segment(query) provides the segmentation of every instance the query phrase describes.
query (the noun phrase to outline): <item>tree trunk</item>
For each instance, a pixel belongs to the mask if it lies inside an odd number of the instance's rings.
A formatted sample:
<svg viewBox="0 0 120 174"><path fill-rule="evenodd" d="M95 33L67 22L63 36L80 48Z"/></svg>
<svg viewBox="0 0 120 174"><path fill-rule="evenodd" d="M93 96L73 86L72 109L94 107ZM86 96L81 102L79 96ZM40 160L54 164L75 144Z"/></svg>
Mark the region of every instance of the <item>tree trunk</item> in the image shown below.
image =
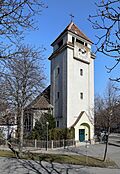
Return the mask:
<svg viewBox="0 0 120 174"><path fill-rule="evenodd" d="M23 131L24 127L23 120L24 110L22 106L21 110L21 114L20 123L20 149L19 147L20 152L22 152L23 144Z"/></svg>
<svg viewBox="0 0 120 174"><path fill-rule="evenodd" d="M108 147L108 143L110 131L110 126L108 129L108 135L106 135L105 150L104 153L103 161L107 160L106 159Z"/></svg>

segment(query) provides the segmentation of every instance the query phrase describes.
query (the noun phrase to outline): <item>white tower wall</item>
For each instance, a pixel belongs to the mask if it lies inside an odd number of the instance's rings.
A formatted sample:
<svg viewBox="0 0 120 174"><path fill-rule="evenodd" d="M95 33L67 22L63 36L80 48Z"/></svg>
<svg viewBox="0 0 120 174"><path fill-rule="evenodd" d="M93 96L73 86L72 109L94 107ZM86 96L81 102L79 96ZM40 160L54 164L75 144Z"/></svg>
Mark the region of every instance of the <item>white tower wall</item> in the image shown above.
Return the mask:
<svg viewBox="0 0 120 174"><path fill-rule="evenodd" d="M89 88L88 90L89 82L89 65L86 63L85 63L73 58L73 56L74 50L68 49L68 52L67 52L69 56L68 60L67 69L67 104L68 107L67 108L67 126L70 127L79 115L81 111L88 111L89 103L88 96L89 98ZM83 76L80 75L80 69L84 70L83 71ZM83 99L80 98L80 93L83 93Z"/></svg>
<svg viewBox="0 0 120 174"><path fill-rule="evenodd" d="M66 117L67 113L67 81L67 51L65 50L62 52L51 61L51 103L54 107L54 115L57 121L59 121L59 127L66 127L67 125ZM58 91L59 93L59 99L58 96ZM59 67L59 71L58 69Z"/></svg>

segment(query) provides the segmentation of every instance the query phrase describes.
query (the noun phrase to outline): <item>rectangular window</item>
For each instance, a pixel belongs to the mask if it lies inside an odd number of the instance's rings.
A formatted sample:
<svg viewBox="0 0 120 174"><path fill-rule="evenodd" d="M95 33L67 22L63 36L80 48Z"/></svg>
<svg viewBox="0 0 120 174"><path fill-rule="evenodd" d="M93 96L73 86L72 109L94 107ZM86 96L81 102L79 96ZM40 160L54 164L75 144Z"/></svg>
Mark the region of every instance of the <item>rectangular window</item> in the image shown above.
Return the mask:
<svg viewBox="0 0 120 174"><path fill-rule="evenodd" d="M56 127L59 127L59 121L56 122Z"/></svg>
<svg viewBox="0 0 120 174"><path fill-rule="evenodd" d="M59 95L60 95L58 91L57 93L57 97L59 100Z"/></svg>
<svg viewBox="0 0 120 174"><path fill-rule="evenodd" d="M57 70L57 74L61 73L60 72L60 68L58 66Z"/></svg>
<svg viewBox="0 0 120 174"><path fill-rule="evenodd" d="M83 99L83 93L81 91L80 95L80 99Z"/></svg>
<svg viewBox="0 0 120 174"><path fill-rule="evenodd" d="M83 69L80 69L80 75L83 76Z"/></svg>
<svg viewBox="0 0 120 174"><path fill-rule="evenodd" d="M74 42L75 38L73 36L72 38L72 42L74 45Z"/></svg>
<svg viewBox="0 0 120 174"><path fill-rule="evenodd" d="M85 46L87 46L87 43L85 43Z"/></svg>

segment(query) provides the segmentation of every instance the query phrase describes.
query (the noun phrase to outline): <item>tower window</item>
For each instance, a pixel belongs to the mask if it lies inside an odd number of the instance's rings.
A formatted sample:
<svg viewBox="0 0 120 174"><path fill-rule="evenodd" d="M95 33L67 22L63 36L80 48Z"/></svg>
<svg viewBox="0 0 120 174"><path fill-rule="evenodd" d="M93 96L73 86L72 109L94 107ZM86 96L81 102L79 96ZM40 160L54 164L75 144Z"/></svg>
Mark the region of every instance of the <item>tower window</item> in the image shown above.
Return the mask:
<svg viewBox="0 0 120 174"><path fill-rule="evenodd" d="M74 42L75 38L73 36L72 38L72 42L74 45Z"/></svg>
<svg viewBox="0 0 120 174"><path fill-rule="evenodd" d="M59 127L59 121L56 122L56 127Z"/></svg>
<svg viewBox="0 0 120 174"><path fill-rule="evenodd" d="M76 43L77 42L81 44L84 45L84 42L78 39L76 39Z"/></svg>
<svg viewBox="0 0 120 174"><path fill-rule="evenodd" d="M85 46L87 46L87 43L85 43Z"/></svg>
<svg viewBox="0 0 120 174"><path fill-rule="evenodd" d="M60 93L58 91L57 93L57 97L59 100L59 97Z"/></svg>
<svg viewBox="0 0 120 174"><path fill-rule="evenodd" d="M61 73L60 72L60 68L58 66L57 70L57 74Z"/></svg>
<svg viewBox="0 0 120 174"><path fill-rule="evenodd" d="M83 93L81 91L80 95L80 99L83 99Z"/></svg>
<svg viewBox="0 0 120 174"><path fill-rule="evenodd" d="M63 38L58 44L59 49L63 44Z"/></svg>
<svg viewBox="0 0 120 174"><path fill-rule="evenodd" d="M80 75L83 76L83 69L80 69Z"/></svg>

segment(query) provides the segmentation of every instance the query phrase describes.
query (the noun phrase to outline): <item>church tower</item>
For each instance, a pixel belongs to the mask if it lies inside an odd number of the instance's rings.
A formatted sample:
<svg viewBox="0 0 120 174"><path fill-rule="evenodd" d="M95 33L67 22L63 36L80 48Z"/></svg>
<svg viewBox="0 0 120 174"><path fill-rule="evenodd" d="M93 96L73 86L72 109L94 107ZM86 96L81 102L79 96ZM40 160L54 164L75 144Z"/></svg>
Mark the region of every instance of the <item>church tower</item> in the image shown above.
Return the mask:
<svg viewBox="0 0 120 174"><path fill-rule="evenodd" d="M94 106L94 61L95 57L91 51L92 42L85 34L84 35L72 21L51 45L53 48L53 52L49 59L51 62L51 104L53 105L54 109L53 113L56 120L56 126L61 128L65 128L65 127L69 128L74 127L75 129L75 140L83 141L86 140L92 140L94 133L94 123L93 125L94 116L93 112Z"/></svg>

